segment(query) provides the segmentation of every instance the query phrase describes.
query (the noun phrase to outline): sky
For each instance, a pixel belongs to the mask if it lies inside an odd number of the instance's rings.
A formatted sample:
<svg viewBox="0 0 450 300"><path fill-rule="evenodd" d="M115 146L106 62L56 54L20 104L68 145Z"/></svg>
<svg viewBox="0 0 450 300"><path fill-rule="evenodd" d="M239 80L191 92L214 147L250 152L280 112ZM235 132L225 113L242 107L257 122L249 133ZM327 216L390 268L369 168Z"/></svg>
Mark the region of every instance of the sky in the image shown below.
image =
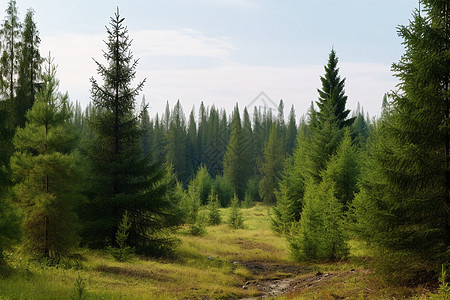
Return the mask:
<svg viewBox="0 0 450 300"><path fill-rule="evenodd" d="M103 41L107 36L105 28L118 7L133 40L131 47L135 58L139 59L136 82L146 78L145 87L137 99L138 106L143 96L149 104L151 114L163 113L167 100L172 108L179 99L187 116L194 105L197 112L202 100L208 106L224 107L229 114L236 103L253 111L253 106L268 105L272 110L283 98L286 115L293 104L298 118L304 115L311 102L317 100L317 89L322 87L320 81L332 47L336 52L339 59L340 76L346 80L347 107L354 110L358 102L371 116L379 115L383 96L387 92L395 90L398 82L391 70L391 65L399 60L404 51L401 38L397 37L397 27L408 23L418 5L418 0L219 0L90 0L16 0L19 11L19 17L22 21L28 8L35 9L35 18L41 39L41 56L48 56L49 51L57 64L61 91L68 91L71 101L78 101L85 107L90 101L90 77L99 78L93 58L104 64L102 50L106 49ZM0 18L4 20L7 1L0 1ZM264 98L257 97L263 92Z"/></svg>

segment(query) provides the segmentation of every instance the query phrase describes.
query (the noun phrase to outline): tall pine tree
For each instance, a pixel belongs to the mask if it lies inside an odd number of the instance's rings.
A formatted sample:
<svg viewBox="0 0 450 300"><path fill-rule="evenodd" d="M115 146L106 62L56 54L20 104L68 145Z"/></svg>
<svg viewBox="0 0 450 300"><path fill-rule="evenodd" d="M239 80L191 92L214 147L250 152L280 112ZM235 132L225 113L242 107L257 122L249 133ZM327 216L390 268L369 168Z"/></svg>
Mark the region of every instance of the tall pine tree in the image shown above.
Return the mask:
<svg viewBox="0 0 450 300"><path fill-rule="evenodd" d="M325 66L325 75L320 77L322 84L322 90L318 89L319 96L319 100L316 102L320 110L318 114L320 122L323 122L325 117L322 112L325 110L326 103L331 103L330 107L333 107L334 116L336 117L339 128L351 125L355 118L347 118L351 110L346 110L347 97L344 90L345 82L345 78L341 79L339 75L339 68L337 68L338 59L333 48L329 56L329 57L327 66Z"/></svg>
<svg viewBox="0 0 450 300"><path fill-rule="evenodd" d="M137 117L133 115L136 97L142 88L144 81L133 87L131 85L136 73L137 60L134 59L130 48L131 44L127 29L124 25L124 20L117 11L111 19L110 26L107 30L108 37L105 43L107 48L104 54L107 64L103 65L97 61L97 70L104 82L101 86L95 78L91 79L92 87L91 92L94 103L99 111L96 117L89 121L93 132L93 137L84 150L91 169L91 183L89 191L90 202L80 211L85 220L84 239L87 244L97 247L113 245L116 233L123 214L127 211L131 226L129 230L128 244L141 253L154 254L164 250L164 246L170 246L171 237L164 234L165 229L177 226L180 221L175 212L175 204L166 195L174 186L163 180L165 171L160 164L150 164L148 158L142 155L142 149L140 143L142 131L140 131Z"/></svg>
<svg viewBox="0 0 450 300"><path fill-rule="evenodd" d="M37 80L39 80L42 59L41 58L39 50L40 41L39 34L34 19L34 11L30 8L26 14L23 27L20 51L18 59L18 67L17 94L14 103L14 113L16 121L16 126L25 126L25 114L27 110L31 108L34 102L36 90Z"/></svg>
<svg viewBox="0 0 450 300"><path fill-rule="evenodd" d="M59 259L61 255L68 254L73 247L77 246L78 240L76 233L76 218L75 209L83 199L80 193L79 178L76 160L72 152L76 145L77 140L74 129L69 121L70 113L67 94L58 93L59 82L55 77L56 70L49 57L48 61L49 65L43 77L44 83L41 91L37 94L36 101L32 108L27 114L27 123L25 127L17 129L14 139L15 152L11 159L11 165L13 172L15 184L14 189L20 204L26 212L26 218L24 228L24 240L25 248L31 253L40 257Z"/></svg>
<svg viewBox="0 0 450 300"><path fill-rule="evenodd" d="M355 199L355 204L359 235L369 243L374 251L378 269L390 278L403 282L414 283L433 278L432 274L440 268L441 263L449 262L450 230L450 135L449 131L450 103L449 83L450 73L450 20L449 1L435 0L423 0L424 12L414 12L413 19L408 26L399 26L399 34L403 39L406 50L399 63L392 67L400 80L399 91L393 94L392 106L377 129L375 138L370 144L364 179L361 184L362 190Z"/></svg>

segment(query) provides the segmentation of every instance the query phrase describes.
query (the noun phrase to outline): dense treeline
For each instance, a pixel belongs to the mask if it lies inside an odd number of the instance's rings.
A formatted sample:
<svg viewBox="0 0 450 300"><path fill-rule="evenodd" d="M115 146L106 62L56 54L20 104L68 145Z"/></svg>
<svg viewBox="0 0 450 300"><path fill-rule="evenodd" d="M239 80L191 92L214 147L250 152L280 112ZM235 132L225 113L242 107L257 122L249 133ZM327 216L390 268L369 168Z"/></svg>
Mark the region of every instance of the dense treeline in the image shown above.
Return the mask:
<svg viewBox="0 0 450 300"><path fill-rule="evenodd" d="M192 108L187 119L180 101L171 108L167 102L165 113L152 118L145 97L137 109L136 101L145 81L132 85L138 63L131 50L131 39L118 11L111 19L105 40L104 63L96 61L99 78L91 77L91 103L85 108L70 102L67 93L59 93L56 69L50 56L44 62L39 53L39 36L32 10L28 10L23 23L19 22L16 1L10 0L0 32L1 67L0 88L0 262L4 251L21 242L22 250L32 256L57 262L81 245L109 250L122 260L132 252L149 255L169 254L178 241L173 232L184 223L191 234L205 234L205 224L218 225L224 221L218 208L231 206L230 227L236 229L245 226L239 208L260 201L273 206L272 228L280 234L285 235L293 255L298 260L341 260L349 256L349 239L358 239L370 245L375 268L400 282L413 283L433 279L440 265L449 261L450 140L448 130L450 65L448 51L450 43L448 1L422 1L424 12L415 14L410 26L400 27L399 34L405 39L406 53L393 68L401 82L398 90L384 97L381 118L371 121L359 107L352 113L346 108L345 79L340 76L336 51L332 49L322 77L317 101L312 103L305 116L298 119L292 106L286 121L284 103L280 101L276 113L269 107L239 107L237 103L230 115L222 109L200 103L198 110ZM208 210L207 216L199 212L202 207Z"/></svg>

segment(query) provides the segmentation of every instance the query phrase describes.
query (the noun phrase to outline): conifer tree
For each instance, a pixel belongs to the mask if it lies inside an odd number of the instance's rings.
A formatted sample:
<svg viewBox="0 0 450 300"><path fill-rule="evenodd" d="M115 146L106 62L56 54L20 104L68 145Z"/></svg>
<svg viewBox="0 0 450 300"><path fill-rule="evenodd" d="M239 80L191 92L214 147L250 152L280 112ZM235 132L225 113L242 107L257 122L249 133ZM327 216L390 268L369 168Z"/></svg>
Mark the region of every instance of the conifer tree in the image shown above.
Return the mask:
<svg viewBox="0 0 450 300"><path fill-rule="evenodd" d="M295 147L295 142L297 135L297 127L294 106L292 105L289 115L288 126L287 124L286 134L286 138L287 154L292 155L294 147Z"/></svg>
<svg viewBox="0 0 450 300"><path fill-rule="evenodd" d="M199 194L200 202L201 205L206 205L208 201L208 196L210 193L212 186L212 181L211 177L208 172L206 166L202 165L201 164L195 176L191 181L189 185L194 185Z"/></svg>
<svg viewBox="0 0 450 300"><path fill-rule="evenodd" d="M337 68L338 59L333 48L329 56L329 58L327 66L325 66L325 75L320 77L322 84L322 90L318 89L319 96L319 100L316 102L320 110L318 114L321 123L327 118L323 113L326 109L326 103L330 103L330 107L333 107L333 113L337 121L339 129L345 126L350 126L353 122L355 118L347 118L351 110L346 110L347 97L344 90L345 82L345 78L341 79L339 75L339 68Z"/></svg>
<svg viewBox="0 0 450 300"><path fill-rule="evenodd" d="M153 255L161 254L173 245L171 236L166 234L166 230L177 226L181 221L176 212L176 205L165 195L175 187L165 181L165 171L159 163L150 164L149 159L142 155L141 142L142 131L139 129L138 118L133 115L136 97L141 90L145 80L132 87L131 83L135 77L137 62L133 57L130 47L131 43L124 20L117 11L107 27L108 38L105 42L107 50L103 51L106 65L97 62L97 70L103 81L102 86L93 77L91 92L94 104L98 110L98 114L90 120L89 124L93 132L93 137L83 150L90 167L89 203L80 211L85 223L83 232L84 242L92 247L103 247L113 244L118 226L125 211L127 211L131 226L129 230L128 244L138 252Z"/></svg>
<svg viewBox="0 0 450 300"><path fill-rule="evenodd" d="M9 112L13 114L13 104L16 94L17 78L19 57L20 45L21 24L18 17L18 11L15 0L10 0L7 5L6 16L0 29L0 34L3 50L0 57L1 73L0 80L1 96L8 101Z"/></svg>
<svg viewBox="0 0 450 300"><path fill-rule="evenodd" d="M187 166L186 162L187 158L186 153L186 125L185 118L181 104L179 100L178 100L170 116L169 126L168 131L166 135L166 163L172 165L174 168L174 170L180 180L184 182L188 179Z"/></svg>
<svg viewBox="0 0 450 300"><path fill-rule="evenodd" d="M30 8L26 14L21 35L22 37L20 47L20 51L18 59L17 95L14 104L14 113L16 126L21 126L22 128L25 124L25 112L32 107L35 97L37 81L40 77L41 61L42 61L39 50L40 40L38 31L34 19L34 11Z"/></svg>
<svg viewBox="0 0 450 300"><path fill-rule="evenodd" d="M31 253L39 257L57 259L66 254L77 245L78 239L76 233L76 218L75 209L83 199L80 193L76 157L70 152L75 148L77 140L70 122L70 113L67 94L58 93L59 82L55 77L56 70L49 57L47 70L43 76L44 83L41 91L37 94L35 103L32 108L27 114L27 123L25 127L17 129L14 139L14 144L16 151L11 159L11 163L15 183L14 190L21 205L27 213L24 228L24 240L25 248Z"/></svg>
<svg viewBox="0 0 450 300"><path fill-rule="evenodd" d="M140 125L139 123L139 125L142 132L141 144L142 146L143 155L148 156L152 155L151 154L151 149L153 133L153 125L149 115L148 109L148 105L145 100L144 96L141 103Z"/></svg>
<svg viewBox="0 0 450 300"><path fill-rule="evenodd" d="M304 201L305 201L300 220L297 234L294 233L288 240L290 244L292 253L295 258L301 260L315 260L319 259L332 260L337 260L345 258L349 252L344 224L342 209L342 204L336 199L332 181L325 179L317 185L312 180L307 184L305 194Z"/></svg>
<svg viewBox="0 0 450 300"><path fill-rule="evenodd" d="M275 191L278 187L278 182L283 160L283 147L279 139L278 128L280 126L274 125L270 133L269 139L265 146L264 151L264 160L260 167L260 171L263 177L259 183L259 190L260 198L267 204L273 204L276 202L275 195Z"/></svg>
<svg viewBox="0 0 450 300"><path fill-rule="evenodd" d="M209 216L208 220L210 225L220 225L222 221L221 218L219 209L220 207L220 203L217 195L215 194L214 193L212 189L208 197L208 202Z"/></svg>
<svg viewBox="0 0 450 300"><path fill-rule="evenodd" d="M164 132L163 125L160 119L158 114L157 113L154 122L154 124L152 140L152 145L151 149L152 157L152 162L162 162L163 159L165 155L164 154Z"/></svg>
<svg viewBox="0 0 450 300"><path fill-rule="evenodd" d="M369 243L374 251L376 269L391 279L410 284L432 279L443 263L449 261L450 231L450 171L449 97L450 59L448 53L450 46L450 22L449 1L423 0L424 12L415 12L409 25L399 27L399 35L404 39L405 53L393 69L400 81L399 91L393 94L392 107L377 127L375 139L370 143L365 171L361 186L362 190L354 200L355 204L359 236Z"/></svg>
<svg viewBox="0 0 450 300"><path fill-rule="evenodd" d="M326 102L319 112L319 122L317 126L311 128L311 138L308 147L308 151L306 151L306 158L304 165L305 174L308 178L312 178L317 183L321 181L321 172L325 169L328 162L331 157L335 152L342 138L342 131L339 127L337 119L333 112L334 108L331 102Z"/></svg>
<svg viewBox="0 0 450 300"><path fill-rule="evenodd" d="M251 167L249 164L249 155L252 155L248 148L249 147L249 143L242 131L241 121L238 107L236 104L232 118L232 128L224 159L224 177L229 183L238 197L243 199L248 181L251 174Z"/></svg>
<svg viewBox="0 0 450 300"><path fill-rule="evenodd" d="M305 183L308 178L305 168L305 163L308 159L307 154L309 150L311 130L309 125L301 121L296 143L297 145L292 157L288 157L284 164L284 169L281 174L279 185L279 190L276 191L277 204L273 209L274 213L274 217L272 220L272 227L275 231L286 234L292 223L300 220L300 216L302 211L305 188Z"/></svg>
<svg viewBox="0 0 450 300"><path fill-rule="evenodd" d="M189 119L187 131L187 139L186 150L188 162L188 169L191 175L197 170L199 166L198 162L200 161L199 152L197 132L197 126L194 114L194 107L193 107L189 116Z"/></svg>
<svg viewBox="0 0 450 300"><path fill-rule="evenodd" d="M356 147L352 142L349 128L347 128L342 141L337 150L328 163L325 171L323 172L322 177L334 183L335 196L341 203L345 209L350 207L355 194L357 191L357 182L360 170L358 161L359 157Z"/></svg>
<svg viewBox="0 0 450 300"><path fill-rule="evenodd" d="M234 194L231 204L230 209L230 213L228 221L228 225L232 228L235 229L239 229L244 228L244 222L241 210L240 209L240 203L238 198L236 194Z"/></svg>

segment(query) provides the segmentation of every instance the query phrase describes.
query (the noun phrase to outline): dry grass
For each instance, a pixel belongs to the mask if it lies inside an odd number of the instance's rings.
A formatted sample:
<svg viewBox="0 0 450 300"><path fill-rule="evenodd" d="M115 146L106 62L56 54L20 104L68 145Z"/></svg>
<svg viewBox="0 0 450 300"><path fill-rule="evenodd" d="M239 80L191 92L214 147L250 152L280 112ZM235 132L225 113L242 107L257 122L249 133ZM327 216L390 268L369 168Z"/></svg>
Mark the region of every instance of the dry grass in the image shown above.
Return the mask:
<svg viewBox="0 0 450 300"><path fill-rule="evenodd" d="M285 238L274 234L270 228L270 208L260 205L252 208L243 210L245 229L232 230L225 224L207 227L207 233L203 236L191 236L186 234L187 230L180 230L179 237L182 242L176 250L176 259L172 261L162 261L135 257L132 261L124 263L117 262L105 251L79 250L84 259L81 269L48 267L22 259L16 254L10 255L9 262L11 268L10 275L0 279L0 300L11 299L69 299L74 293L74 283L79 275L86 281L88 299L236 299L261 295L264 284L270 285L270 279L289 278L289 288L282 299L426 299L425 295L428 291L424 288L412 288L391 287L388 283L380 281L364 267L365 249L356 240L351 243L351 256L349 261L334 263L312 264L298 264L290 260ZM226 220L228 216L228 209L221 209L222 220ZM245 289L241 288L247 281L252 283Z"/></svg>

